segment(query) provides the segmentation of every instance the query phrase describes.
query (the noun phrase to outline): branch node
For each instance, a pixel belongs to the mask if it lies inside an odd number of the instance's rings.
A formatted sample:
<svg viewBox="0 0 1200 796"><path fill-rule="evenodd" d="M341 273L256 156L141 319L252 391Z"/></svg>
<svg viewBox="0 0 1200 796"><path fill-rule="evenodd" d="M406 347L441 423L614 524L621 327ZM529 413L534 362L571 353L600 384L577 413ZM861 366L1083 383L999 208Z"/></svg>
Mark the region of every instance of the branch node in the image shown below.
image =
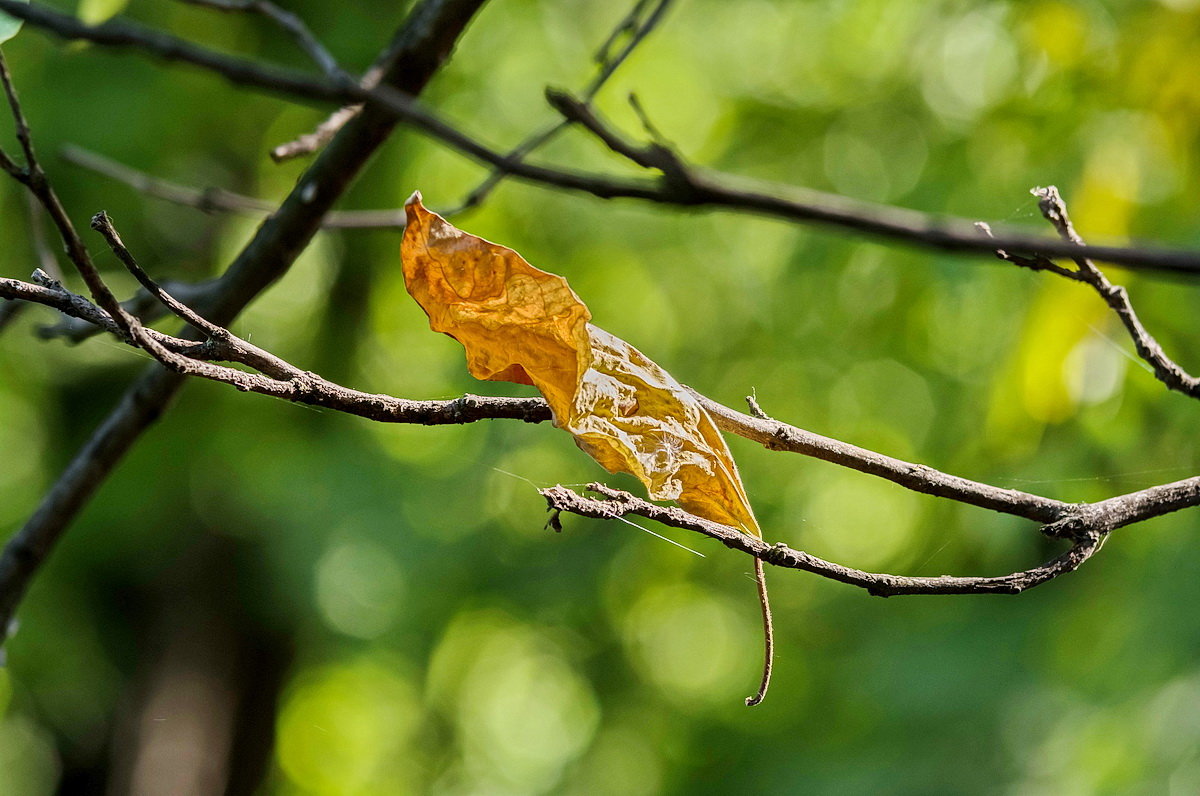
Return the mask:
<svg viewBox="0 0 1200 796"><path fill-rule="evenodd" d="M794 551L785 543L781 542L777 542L762 552L758 557L765 562L777 566L784 566L791 556Z"/></svg>
<svg viewBox="0 0 1200 796"><path fill-rule="evenodd" d="M745 399L751 414L758 419L770 421L773 420L761 407L757 400L756 396L752 390L751 394L746 396Z"/></svg>
<svg viewBox="0 0 1200 796"><path fill-rule="evenodd" d="M62 292L66 290L61 282L53 277L43 269L37 268L32 272L31 279L34 283L46 288Z"/></svg>

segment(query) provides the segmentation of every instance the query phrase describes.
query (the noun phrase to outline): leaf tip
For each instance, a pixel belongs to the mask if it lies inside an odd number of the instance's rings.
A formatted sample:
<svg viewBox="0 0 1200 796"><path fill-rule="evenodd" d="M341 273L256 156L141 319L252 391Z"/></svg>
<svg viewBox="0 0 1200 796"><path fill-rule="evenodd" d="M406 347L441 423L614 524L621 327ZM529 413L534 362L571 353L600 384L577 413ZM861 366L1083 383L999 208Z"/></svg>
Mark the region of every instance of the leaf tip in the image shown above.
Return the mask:
<svg viewBox="0 0 1200 796"><path fill-rule="evenodd" d="M405 208L415 205L421 205L423 200L422 194L419 190L415 190L405 202Z"/></svg>

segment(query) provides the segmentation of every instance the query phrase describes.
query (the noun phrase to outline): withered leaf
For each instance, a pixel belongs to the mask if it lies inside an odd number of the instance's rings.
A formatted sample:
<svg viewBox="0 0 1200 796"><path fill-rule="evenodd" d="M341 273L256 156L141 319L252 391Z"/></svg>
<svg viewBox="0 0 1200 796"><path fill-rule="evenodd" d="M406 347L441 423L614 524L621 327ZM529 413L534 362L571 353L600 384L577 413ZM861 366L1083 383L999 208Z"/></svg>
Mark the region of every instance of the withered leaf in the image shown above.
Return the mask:
<svg viewBox="0 0 1200 796"><path fill-rule="evenodd" d="M407 289L429 316L431 328L457 339L465 348L470 372L478 378L535 385L549 403L557 426L572 433L577 444L610 472L627 472L640 479L653 499L675 501L692 514L741 529L754 536L761 535L732 457L712 418L686 388L631 345L590 323L591 313L562 277L533 267L513 250L463 232L423 206L418 193L406 204L408 223L402 243L402 263Z"/></svg>

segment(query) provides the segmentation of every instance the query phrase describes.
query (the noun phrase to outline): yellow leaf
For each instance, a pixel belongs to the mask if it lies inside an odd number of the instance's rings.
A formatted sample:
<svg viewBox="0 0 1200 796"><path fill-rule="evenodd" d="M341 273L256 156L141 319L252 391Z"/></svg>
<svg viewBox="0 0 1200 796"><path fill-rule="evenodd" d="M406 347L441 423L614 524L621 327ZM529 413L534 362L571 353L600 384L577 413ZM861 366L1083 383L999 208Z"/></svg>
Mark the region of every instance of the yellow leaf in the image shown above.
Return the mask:
<svg viewBox="0 0 1200 796"><path fill-rule="evenodd" d="M130 0L79 0L77 11L77 15L82 22L89 25L98 25L104 23L124 10L128 4Z"/></svg>
<svg viewBox="0 0 1200 796"><path fill-rule="evenodd" d="M577 444L610 472L627 472L641 480L654 500L675 500L690 513L761 536L732 457L713 420L691 393L659 366L624 341L588 323L592 315L563 277L534 268L514 251L460 231L422 205L418 193L406 204L408 223L401 248L406 287L429 316L431 329L448 334L465 346L470 372L478 378L536 385L551 407L557 426L572 433Z"/></svg>

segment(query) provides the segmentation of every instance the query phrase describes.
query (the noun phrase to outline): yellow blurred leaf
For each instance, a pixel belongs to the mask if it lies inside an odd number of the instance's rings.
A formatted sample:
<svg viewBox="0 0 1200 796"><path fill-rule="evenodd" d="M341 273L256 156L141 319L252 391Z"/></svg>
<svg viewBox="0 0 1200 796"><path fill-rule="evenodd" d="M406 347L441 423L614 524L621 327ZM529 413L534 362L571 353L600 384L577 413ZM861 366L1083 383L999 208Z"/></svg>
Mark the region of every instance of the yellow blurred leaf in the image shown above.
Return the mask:
<svg viewBox="0 0 1200 796"><path fill-rule="evenodd" d="M654 500L674 500L692 514L740 529L756 537L761 535L732 457L712 418L685 387L628 343L590 324L591 314L563 277L536 269L514 251L460 231L422 205L418 193L406 204L408 223L401 248L406 287L429 316L431 328L457 339L465 348L470 372L478 378L536 385L551 406L557 426L572 433L577 444L610 472L627 472L641 480Z"/></svg>
<svg viewBox="0 0 1200 796"><path fill-rule="evenodd" d="M129 0L79 0L77 11L78 18L87 25L97 25L102 24L123 11L129 5Z"/></svg>

